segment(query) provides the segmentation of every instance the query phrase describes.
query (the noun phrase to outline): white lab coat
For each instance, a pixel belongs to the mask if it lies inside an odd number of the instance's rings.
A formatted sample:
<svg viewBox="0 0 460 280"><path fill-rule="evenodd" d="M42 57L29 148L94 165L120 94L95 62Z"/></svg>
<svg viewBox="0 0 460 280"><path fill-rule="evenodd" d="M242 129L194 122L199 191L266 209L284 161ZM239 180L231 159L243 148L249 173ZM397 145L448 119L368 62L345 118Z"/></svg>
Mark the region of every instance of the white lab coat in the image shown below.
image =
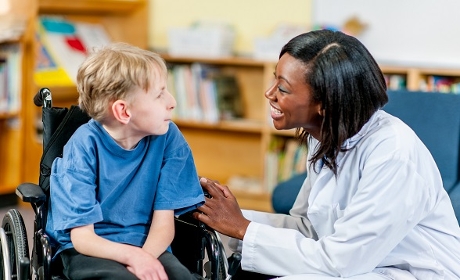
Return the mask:
<svg viewBox="0 0 460 280"><path fill-rule="evenodd" d="M320 164L316 166L320 172L316 173L308 165L308 175L289 215L274 214L243 210L245 216L252 221L249 226L242 242L229 241L230 247L242 249L242 266L244 270L279 276L297 275L285 279L327 279L338 277L357 279L460 279L460 230L449 198L443 187L440 174L430 153L410 128L398 119L380 110L374 114L357 135L347 140L344 144L348 151L340 154L338 161L338 175L334 176L330 169ZM317 142L310 143L310 156Z"/></svg>

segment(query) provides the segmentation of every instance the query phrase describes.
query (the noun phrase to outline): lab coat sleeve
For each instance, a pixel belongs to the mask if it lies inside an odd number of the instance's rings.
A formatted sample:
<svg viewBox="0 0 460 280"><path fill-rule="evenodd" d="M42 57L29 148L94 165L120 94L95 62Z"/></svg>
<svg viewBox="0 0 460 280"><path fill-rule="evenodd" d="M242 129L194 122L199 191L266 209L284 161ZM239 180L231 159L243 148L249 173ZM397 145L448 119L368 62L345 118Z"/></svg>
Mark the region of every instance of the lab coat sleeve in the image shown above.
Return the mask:
<svg viewBox="0 0 460 280"><path fill-rule="evenodd" d="M306 212L308 208L308 197L311 184L310 179L308 176L303 184L298 197L295 203L294 211L291 211L290 215L271 213L249 210L242 210L244 216L248 220L262 224L269 225L276 228L287 228L294 229L302 233L305 237L317 239L317 235L307 217ZM230 249L235 252L242 252L242 241L230 237L228 245Z"/></svg>
<svg viewBox="0 0 460 280"><path fill-rule="evenodd" d="M414 163L391 154L369 160L366 164L350 204L344 209L337 211L338 217L334 223L334 231L331 235L320 236L319 241L305 236L296 229L280 228L254 221L250 223L243 240L242 253L242 269L272 275L282 276L308 273L328 275L336 277L346 277L371 272L424 216L429 208L427 204L431 195L422 178L415 170ZM300 214L299 209L293 209L295 214ZM301 202L296 202L295 207L299 207Z"/></svg>

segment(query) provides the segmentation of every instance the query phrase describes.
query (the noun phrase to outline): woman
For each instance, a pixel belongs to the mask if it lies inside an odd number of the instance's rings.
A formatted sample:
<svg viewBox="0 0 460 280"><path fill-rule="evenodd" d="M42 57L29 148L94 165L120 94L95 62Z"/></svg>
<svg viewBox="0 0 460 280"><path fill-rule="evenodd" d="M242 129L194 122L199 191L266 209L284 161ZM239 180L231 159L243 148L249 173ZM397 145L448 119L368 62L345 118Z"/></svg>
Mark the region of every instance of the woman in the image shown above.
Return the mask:
<svg viewBox="0 0 460 280"><path fill-rule="evenodd" d="M388 100L385 81L381 70L369 52L357 39L339 32L320 30L296 36L282 48L274 75L275 81L265 94L270 104L273 122L276 130L297 128L297 134L309 150L308 176L289 215L274 214L251 211L241 211L236 200L227 187L202 177L202 185L212 196L194 217L233 239L230 243L233 249L242 251L242 270L276 276L288 276L282 279L331 279L338 278L361 279L460 279L460 230L449 198L443 187L440 174L430 153L410 128L398 119L380 110Z"/></svg>

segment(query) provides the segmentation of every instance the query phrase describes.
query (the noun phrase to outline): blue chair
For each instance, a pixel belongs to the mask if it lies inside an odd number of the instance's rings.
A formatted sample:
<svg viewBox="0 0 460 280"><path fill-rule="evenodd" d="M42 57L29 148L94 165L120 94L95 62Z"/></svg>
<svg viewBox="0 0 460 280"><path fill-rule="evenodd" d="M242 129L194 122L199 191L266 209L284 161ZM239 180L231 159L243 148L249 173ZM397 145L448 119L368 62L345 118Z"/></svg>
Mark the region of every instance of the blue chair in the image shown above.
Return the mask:
<svg viewBox="0 0 460 280"><path fill-rule="evenodd" d="M383 109L389 113L399 118L412 128L430 151L440 171L444 186L450 197L458 220L460 220L460 95L428 92L389 91L389 102Z"/></svg>
<svg viewBox="0 0 460 280"><path fill-rule="evenodd" d="M304 181L307 176L307 172L302 172L304 173L297 174L285 181L279 183L274 189L272 193L272 207L276 213L288 214L294 203L298 193Z"/></svg>

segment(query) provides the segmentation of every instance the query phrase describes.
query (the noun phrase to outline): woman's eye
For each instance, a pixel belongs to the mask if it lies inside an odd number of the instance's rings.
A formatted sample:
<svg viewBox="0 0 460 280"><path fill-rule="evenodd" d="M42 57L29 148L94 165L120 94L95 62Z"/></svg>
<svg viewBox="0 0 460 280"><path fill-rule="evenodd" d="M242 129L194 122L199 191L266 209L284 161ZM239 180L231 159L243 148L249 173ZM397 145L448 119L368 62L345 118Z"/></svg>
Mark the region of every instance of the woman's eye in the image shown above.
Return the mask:
<svg viewBox="0 0 460 280"><path fill-rule="evenodd" d="M287 91L285 89L280 86L278 86L278 89L280 92L287 93Z"/></svg>

